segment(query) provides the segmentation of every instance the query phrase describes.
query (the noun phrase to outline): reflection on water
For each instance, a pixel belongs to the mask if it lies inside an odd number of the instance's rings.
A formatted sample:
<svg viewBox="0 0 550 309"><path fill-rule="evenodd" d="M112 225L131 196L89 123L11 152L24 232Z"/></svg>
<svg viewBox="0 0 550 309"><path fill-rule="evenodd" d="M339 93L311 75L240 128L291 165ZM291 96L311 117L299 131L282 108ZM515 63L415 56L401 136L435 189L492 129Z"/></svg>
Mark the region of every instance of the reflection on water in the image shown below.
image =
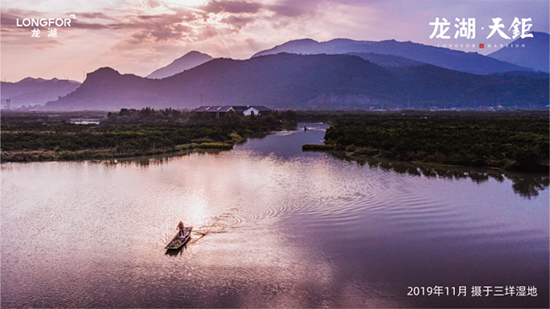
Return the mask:
<svg viewBox="0 0 550 309"><path fill-rule="evenodd" d="M468 167L454 166L444 166L410 163L412 162L392 161L367 157L351 159L343 152L331 151L330 154L336 158L348 161L355 161L361 165L367 165L372 168L380 168L387 171L394 171L400 174L407 174L411 176L422 176L430 178L453 179L457 180L462 179L470 179L478 185L491 179L501 182L505 179L509 179L513 181L512 190L522 196L528 198L538 196L539 192L545 190L550 185L550 180L548 174L506 172L494 169Z"/></svg>
<svg viewBox="0 0 550 309"><path fill-rule="evenodd" d="M189 150L185 150L163 154L147 156L129 157L123 157L114 159L104 160L96 160L90 162L96 163L100 163L108 165L125 164L133 165L146 166L151 165L149 164L158 165L168 163L173 160L176 160L183 156L194 154L204 155L209 154L218 154L225 151L229 151L231 150L211 149L191 149Z"/></svg>
<svg viewBox="0 0 550 309"><path fill-rule="evenodd" d="M200 153L96 162L52 162L2 165L2 270L2 307L384 307L545 307L548 303L548 180L521 174L499 174L484 170L445 168L379 161L351 162L320 152L301 152L301 144L322 143L325 125L307 124L308 130L287 131L249 141L226 152ZM471 286L502 286L535 286L539 292L537 297L470 297ZM468 286L468 297L407 297L408 286L435 286ZM166 254L165 245L176 233L176 225L181 220L193 229L192 237L185 247L174 254Z"/></svg>

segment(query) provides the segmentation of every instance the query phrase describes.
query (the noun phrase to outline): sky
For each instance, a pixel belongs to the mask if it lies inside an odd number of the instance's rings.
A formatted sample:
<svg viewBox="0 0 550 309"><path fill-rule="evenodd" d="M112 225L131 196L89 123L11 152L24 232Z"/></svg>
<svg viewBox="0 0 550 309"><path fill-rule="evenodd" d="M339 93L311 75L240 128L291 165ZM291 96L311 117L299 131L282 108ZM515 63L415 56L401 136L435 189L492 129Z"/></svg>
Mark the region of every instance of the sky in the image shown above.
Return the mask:
<svg viewBox="0 0 550 309"><path fill-rule="evenodd" d="M247 59L257 52L292 40L310 38L321 42L337 38L373 41L389 40L406 41L445 47L484 54L496 51L488 48L480 49L477 44L504 44L513 41L502 38L498 32L488 39L495 18L500 18L504 35L512 36L514 19L529 19L522 24L531 26L528 31L549 32L549 0L523 1L497 0L459 1L442 0L432 1L413 0L375 1L343 0L161 0L2 0L1 13L1 81L15 82L27 77L69 79L82 82L87 74L107 65L121 72L144 76L193 50L209 54L213 57ZM458 37L454 37L463 18L476 20L472 31L467 32L465 27ZM434 26L437 17L441 23L445 19L449 22L448 39L437 38L442 28ZM52 18L52 25L29 25L30 19L43 19L47 22Z"/></svg>

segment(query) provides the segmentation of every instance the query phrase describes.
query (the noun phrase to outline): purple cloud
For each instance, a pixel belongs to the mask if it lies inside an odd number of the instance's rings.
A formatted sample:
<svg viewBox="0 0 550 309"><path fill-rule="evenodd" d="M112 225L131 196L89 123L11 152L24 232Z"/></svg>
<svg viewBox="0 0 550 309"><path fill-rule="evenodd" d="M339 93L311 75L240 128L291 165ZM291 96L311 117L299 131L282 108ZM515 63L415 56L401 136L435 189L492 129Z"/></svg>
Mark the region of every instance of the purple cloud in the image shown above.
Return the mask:
<svg viewBox="0 0 550 309"><path fill-rule="evenodd" d="M230 25L234 28L236 29L240 29L246 25L255 21L256 19L253 17L239 17L232 15L222 19L220 22L226 24Z"/></svg>
<svg viewBox="0 0 550 309"><path fill-rule="evenodd" d="M101 12L73 12L75 13L71 13L76 15L77 19L83 18L88 19L101 19L114 20L115 18L108 16L105 14Z"/></svg>
<svg viewBox="0 0 550 309"><path fill-rule="evenodd" d="M231 13L255 13L259 11L263 6L262 4L254 2L240 1L219 1L216 0L208 2L205 6L199 8L209 13L218 13L222 12Z"/></svg>

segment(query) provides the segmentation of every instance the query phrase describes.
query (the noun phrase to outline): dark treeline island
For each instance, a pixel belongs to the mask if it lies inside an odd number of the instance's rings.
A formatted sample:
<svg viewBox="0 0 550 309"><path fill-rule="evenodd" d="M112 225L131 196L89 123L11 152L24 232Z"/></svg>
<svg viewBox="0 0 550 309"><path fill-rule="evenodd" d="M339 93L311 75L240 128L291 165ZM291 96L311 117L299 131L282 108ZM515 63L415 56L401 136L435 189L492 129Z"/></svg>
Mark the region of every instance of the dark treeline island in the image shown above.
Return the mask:
<svg viewBox="0 0 550 309"><path fill-rule="evenodd" d="M148 107L140 110L124 109L117 113L93 112L51 113L12 113L6 112L2 114L1 157L3 161L41 161L87 159L100 159L157 154L201 148L231 149L234 143L242 142L248 137L281 129L284 120L296 118L296 112L277 112L272 115L243 117L231 112L221 121L214 121L208 118L203 120L200 114L193 112L183 112L173 109L155 110ZM82 119L101 118L100 124L73 124L74 120Z"/></svg>
<svg viewBox="0 0 550 309"><path fill-rule="evenodd" d="M304 145L304 150L332 149L342 151L351 158L374 157L406 161L426 162L453 165L480 166L531 172L547 172L549 165L549 120L547 112L485 113L438 113L414 112L408 113L374 114L361 114L354 117L340 118L333 121L325 136L325 145Z"/></svg>

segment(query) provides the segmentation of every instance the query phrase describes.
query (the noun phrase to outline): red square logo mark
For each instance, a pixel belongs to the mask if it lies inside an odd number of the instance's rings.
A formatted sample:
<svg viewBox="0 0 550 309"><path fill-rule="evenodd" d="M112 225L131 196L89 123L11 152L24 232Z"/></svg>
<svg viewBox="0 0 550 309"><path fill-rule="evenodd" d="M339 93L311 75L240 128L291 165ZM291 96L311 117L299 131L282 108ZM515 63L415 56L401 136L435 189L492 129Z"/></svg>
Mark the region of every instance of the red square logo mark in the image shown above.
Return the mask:
<svg viewBox="0 0 550 309"><path fill-rule="evenodd" d="M483 49L484 47L484 43L479 43L479 48Z"/></svg>

